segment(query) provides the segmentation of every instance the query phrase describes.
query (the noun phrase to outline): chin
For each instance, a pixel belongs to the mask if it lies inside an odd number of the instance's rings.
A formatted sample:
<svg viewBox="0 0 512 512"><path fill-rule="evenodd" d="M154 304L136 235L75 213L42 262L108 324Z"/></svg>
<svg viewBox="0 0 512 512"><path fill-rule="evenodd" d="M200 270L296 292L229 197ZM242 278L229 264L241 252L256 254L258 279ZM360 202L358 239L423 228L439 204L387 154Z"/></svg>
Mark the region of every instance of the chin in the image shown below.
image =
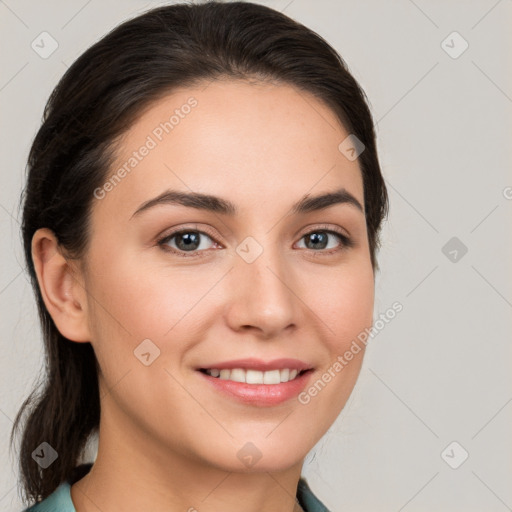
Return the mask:
<svg viewBox="0 0 512 512"><path fill-rule="evenodd" d="M210 449L205 457L209 463L216 466L225 471L243 473L278 472L287 470L296 465L301 464L308 453L315 445L305 440L299 440L295 443L276 434L272 440L272 434L268 437L255 437L244 442L238 437L224 449L217 445L214 455Z"/></svg>

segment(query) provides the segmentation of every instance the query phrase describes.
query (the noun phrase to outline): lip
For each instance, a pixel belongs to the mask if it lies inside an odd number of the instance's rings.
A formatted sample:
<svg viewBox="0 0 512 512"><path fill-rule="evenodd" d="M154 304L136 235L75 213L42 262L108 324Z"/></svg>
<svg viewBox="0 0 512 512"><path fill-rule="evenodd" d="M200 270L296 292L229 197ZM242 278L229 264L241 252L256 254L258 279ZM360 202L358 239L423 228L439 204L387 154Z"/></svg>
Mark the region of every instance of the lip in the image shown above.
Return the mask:
<svg viewBox="0 0 512 512"><path fill-rule="evenodd" d="M249 369L261 371L279 370L288 368L291 369L297 369L300 373L300 371L313 369L313 366L298 359L286 358L275 359L267 362L259 359L251 358L247 358L245 359L241 359L215 363L210 364L206 366L201 366L195 369L232 369L236 368Z"/></svg>
<svg viewBox="0 0 512 512"><path fill-rule="evenodd" d="M278 384L250 384L237 382L213 377L199 371L196 372L218 391L245 404L262 407L274 406L280 404L297 396L306 386L313 372L314 371L310 370L295 378L294 380Z"/></svg>

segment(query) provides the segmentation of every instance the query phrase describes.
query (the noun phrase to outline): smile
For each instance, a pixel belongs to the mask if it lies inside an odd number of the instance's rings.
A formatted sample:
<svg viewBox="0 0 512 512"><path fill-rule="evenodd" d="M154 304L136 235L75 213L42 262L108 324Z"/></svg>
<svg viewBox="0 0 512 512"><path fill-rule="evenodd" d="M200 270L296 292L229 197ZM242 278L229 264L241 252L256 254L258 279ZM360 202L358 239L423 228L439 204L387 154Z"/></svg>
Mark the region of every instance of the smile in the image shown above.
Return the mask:
<svg viewBox="0 0 512 512"><path fill-rule="evenodd" d="M200 370L195 373L203 378L206 384L212 387L211 389L228 399L237 401L249 406L268 407L277 405L296 398L304 389L308 384L313 374L313 370L304 370L299 373L292 379L285 382L281 382L269 384L252 384L231 380L231 374L226 378L214 377L210 375L205 371ZM241 370L243 377L244 371L237 368L233 370ZM274 373L272 372L259 372L262 373ZM238 373L235 371L235 379ZM276 379L277 375L271 378ZM297 370L292 370L293 374Z"/></svg>

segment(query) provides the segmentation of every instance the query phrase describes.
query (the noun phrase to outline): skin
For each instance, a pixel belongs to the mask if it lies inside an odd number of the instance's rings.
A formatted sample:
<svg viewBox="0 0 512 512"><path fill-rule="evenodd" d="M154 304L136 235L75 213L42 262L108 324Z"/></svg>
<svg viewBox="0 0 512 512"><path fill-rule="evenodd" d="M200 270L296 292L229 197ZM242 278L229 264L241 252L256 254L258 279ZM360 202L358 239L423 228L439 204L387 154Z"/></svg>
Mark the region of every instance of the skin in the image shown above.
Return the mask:
<svg viewBox="0 0 512 512"><path fill-rule="evenodd" d="M316 368L308 383L312 384L346 351L360 332L372 325L374 283L364 213L347 203L300 215L290 214L290 206L304 197L346 188L364 206L363 185L358 161L348 161L337 147L349 135L330 109L310 95L286 85L225 80L176 91L152 104L124 135L108 178L143 144L156 126L193 96L199 103L112 191L92 203L90 243L82 262L71 261L61 252L51 231L42 228L33 237L33 256L44 301L60 332L74 342L91 342L100 365L101 414L98 455L92 471L70 488L76 512L160 510L193 512L238 511L242 502L246 512L299 511L295 496L304 458L340 414L356 382L364 353L364 348L306 405L295 398L277 406L263 407L240 403L214 390L194 368L207 363L250 357L266 360L288 357L304 360ZM172 204L157 206L131 218L140 205L169 189L215 195L234 202L239 211L235 217ZM174 228L203 232L197 257L184 257L163 248L156 242ZM335 235L329 235L328 248L314 248L305 235L323 230L338 229L353 241L353 247L345 247ZM146 367L133 352L147 338L160 349L160 356ZM264 250L250 265L235 250L250 235ZM249 441L261 451L261 458L251 469L242 464L236 453ZM182 254L179 250L176 237L166 244Z"/></svg>

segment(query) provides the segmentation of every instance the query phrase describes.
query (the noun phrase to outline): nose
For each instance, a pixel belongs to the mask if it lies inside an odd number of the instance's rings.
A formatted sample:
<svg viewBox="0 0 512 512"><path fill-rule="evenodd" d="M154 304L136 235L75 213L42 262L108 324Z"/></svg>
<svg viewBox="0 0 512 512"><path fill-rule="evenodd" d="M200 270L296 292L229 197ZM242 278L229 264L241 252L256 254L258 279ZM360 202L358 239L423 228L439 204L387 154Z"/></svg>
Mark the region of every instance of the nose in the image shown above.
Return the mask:
<svg viewBox="0 0 512 512"><path fill-rule="evenodd" d="M227 315L227 321L230 327L237 332L246 331L253 331L255 335L265 339L279 337L286 330L292 330L296 325L301 303L294 291L293 269L289 265L277 251L266 248L251 264L242 257L237 257L233 268L229 275L230 300Z"/></svg>

